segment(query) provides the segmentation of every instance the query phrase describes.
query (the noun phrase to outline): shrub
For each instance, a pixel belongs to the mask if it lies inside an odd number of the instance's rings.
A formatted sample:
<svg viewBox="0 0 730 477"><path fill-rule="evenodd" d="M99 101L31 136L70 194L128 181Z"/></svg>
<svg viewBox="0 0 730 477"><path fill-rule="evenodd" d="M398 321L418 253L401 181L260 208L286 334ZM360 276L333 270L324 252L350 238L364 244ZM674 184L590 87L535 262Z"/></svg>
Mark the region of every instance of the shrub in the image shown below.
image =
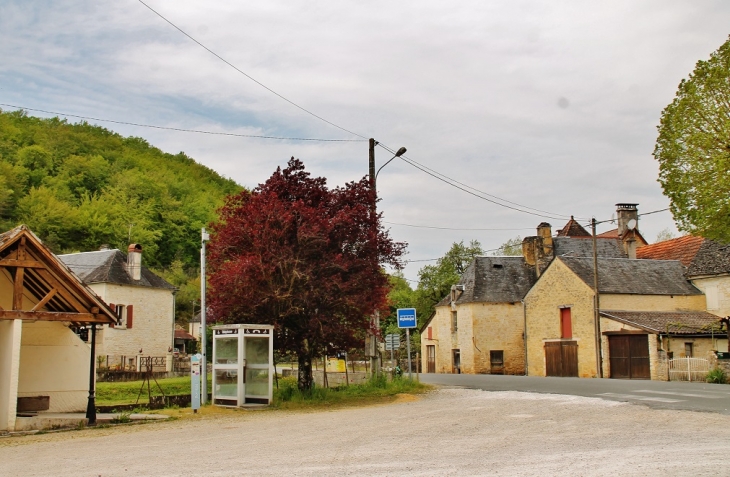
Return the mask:
<svg viewBox="0 0 730 477"><path fill-rule="evenodd" d="M728 382L727 377L724 371L720 368L715 368L709 372L706 379L707 382L710 383L724 384Z"/></svg>

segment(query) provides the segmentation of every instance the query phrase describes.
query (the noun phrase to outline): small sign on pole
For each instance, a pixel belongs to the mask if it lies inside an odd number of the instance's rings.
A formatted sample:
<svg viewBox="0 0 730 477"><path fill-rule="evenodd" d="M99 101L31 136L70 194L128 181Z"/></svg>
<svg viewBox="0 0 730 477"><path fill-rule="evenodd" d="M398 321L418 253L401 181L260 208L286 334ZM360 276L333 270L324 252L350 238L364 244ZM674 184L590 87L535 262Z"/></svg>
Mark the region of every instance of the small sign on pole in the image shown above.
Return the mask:
<svg viewBox="0 0 730 477"><path fill-rule="evenodd" d="M195 414L200 407L201 403L201 366L202 354L196 354L191 356L191 407Z"/></svg>
<svg viewBox="0 0 730 477"><path fill-rule="evenodd" d="M407 355L408 357L408 365L409 379L412 379L411 360L410 337L410 329L417 327L416 308L404 308L402 309L397 309L398 328L406 328Z"/></svg>

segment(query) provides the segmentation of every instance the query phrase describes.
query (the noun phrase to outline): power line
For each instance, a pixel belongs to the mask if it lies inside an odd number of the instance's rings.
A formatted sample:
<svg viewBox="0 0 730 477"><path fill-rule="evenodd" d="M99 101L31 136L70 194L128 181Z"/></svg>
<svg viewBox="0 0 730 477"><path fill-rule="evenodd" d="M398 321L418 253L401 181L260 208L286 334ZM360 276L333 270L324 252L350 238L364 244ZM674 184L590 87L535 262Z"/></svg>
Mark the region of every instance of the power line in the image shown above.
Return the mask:
<svg viewBox="0 0 730 477"><path fill-rule="evenodd" d="M444 230L467 231L512 231L529 230L533 230L533 228L458 228L442 227L422 225L417 225L384 221L382 223L393 225L403 226L417 228L422 228Z"/></svg>
<svg viewBox="0 0 730 477"><path fill-rule="evenodd" d="M145 124L114 120L97 118L66 113L50 111L3 103L0 103L0 106L5 106L24 110L40 112L60 116L65 116L88 120L135 126L147 128L204 134L238 137L282 140L324 142L364 142L364 139L334 139L312 138L284 137L260 135L251 135L234 133L218 132L190 129L169 127Z"/></svg>
<svg viewBox="0 0 730 477"><path fill-rule="evenodd" d="M432 172L454 183L462 186L495 199L521 208L552 215L563 216L559 219L568 219L569 215L556 214L543 210L522 205L518 203L499 197L476 188L445 175L406 156L408 159L422 168ZM391 149L384 145L377 143L390 153L394 153ZM548 218L554 218L553 216Z"/></svg>
<svg viewBox="0 0 730 477"><path fill-rule="evenodd" d="M508 205L478 194L459 185L453 182L444 175L436 172L432 172L423 166L411 160L404 155L398 157L408 164L437 179L447 184L471 195L499 206L519 212L539 217L557 220L565 220L566 217L560 217L553 215L549 215L532 212ZM394 153L391 149L381 144L382 147L392 153Z"/></svg>
<svg viewBox="0 0 730 477"><path fill-rule="evenodd" d="M147 4L141 0L137 0L143 5L181 33L214 56L232 68L236 71L273 94L304 112L336 128L365 140L369 138L349 130L330 121L301 106L285 97L254 78L237 67L200 42Z"/></svg>

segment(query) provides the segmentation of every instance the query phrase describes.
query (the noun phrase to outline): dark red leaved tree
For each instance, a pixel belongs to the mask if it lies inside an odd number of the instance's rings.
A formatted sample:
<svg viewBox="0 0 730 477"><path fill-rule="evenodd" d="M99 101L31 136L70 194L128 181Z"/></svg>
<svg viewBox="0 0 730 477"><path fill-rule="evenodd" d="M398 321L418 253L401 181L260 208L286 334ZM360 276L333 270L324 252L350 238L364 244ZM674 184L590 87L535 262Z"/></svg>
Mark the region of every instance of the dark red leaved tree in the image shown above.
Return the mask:
<svg viewBox="0 0 730 477"><path fill-rule="evenodd" d="M367 179L328 190L325 178L311 178L301 161L292 158L284 170L278 169L266 182L250 192L245 191L230 197L220 211L220 222L213 225L208 258L210 274L208 296L211 322L272 324L275 328L275 345L278 350L296 352L299 364L298 385L303 391L312 387L312 359L329 347L345 349L363 345L373 310L387 310L388 279L381 267L385 262L399 269L406 244L394 242L381 227L379 215L374 214L376 197Z"/></svg>

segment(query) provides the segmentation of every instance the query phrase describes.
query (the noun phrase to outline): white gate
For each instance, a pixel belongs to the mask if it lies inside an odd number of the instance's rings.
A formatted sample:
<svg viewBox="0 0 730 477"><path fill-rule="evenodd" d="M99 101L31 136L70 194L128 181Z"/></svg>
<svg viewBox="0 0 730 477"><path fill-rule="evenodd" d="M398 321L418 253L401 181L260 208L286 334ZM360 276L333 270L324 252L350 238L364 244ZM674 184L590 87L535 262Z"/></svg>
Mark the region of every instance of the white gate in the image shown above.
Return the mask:
<svg viewBox="0 0 730 477"><path fill-rule="evenodd" d="M691 358L677 358L669 360L669 377L670 381L699 381L704 382L709 371L709 362L707 359L697 358Z"/></svg>

